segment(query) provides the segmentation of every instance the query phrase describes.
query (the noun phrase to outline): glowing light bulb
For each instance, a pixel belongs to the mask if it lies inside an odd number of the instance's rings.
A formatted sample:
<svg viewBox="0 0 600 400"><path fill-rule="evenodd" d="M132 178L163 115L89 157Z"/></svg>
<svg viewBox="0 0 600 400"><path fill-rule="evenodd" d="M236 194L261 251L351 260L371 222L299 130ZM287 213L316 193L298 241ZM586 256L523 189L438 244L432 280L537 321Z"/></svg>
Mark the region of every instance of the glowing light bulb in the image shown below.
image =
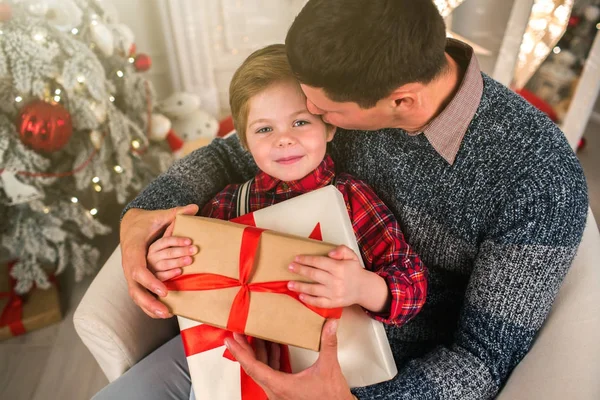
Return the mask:
<svg viewBox="0 0 600 400"><path fill-rule="evenodd" d="M75 204L75 203L79 203L77 202L79 201L77 197L72 197L71 200L71 202Z"/></svg>
<svg viewBox="0 0 600 400"><path fill-rule="evenodd" d="M96 208L93 208L88 212L93 216L97 215L98 211Z"/></svg>

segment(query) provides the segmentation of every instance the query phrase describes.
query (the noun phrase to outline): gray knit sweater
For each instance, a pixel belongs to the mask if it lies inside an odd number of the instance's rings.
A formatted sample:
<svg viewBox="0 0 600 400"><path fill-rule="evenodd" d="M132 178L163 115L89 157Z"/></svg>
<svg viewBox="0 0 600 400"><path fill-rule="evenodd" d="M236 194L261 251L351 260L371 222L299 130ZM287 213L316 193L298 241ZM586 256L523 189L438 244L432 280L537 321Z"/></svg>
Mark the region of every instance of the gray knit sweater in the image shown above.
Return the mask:
<svg viewBox="0 0 600 400"><path fill-rule="evenodd" d="M388 382L352 391L361 399L488 399L496 395L517 363L523 358L547 315L573 258L584 228L588 204L586 184L580 165L560 130L546 117L508 89L484 75L484 88L481 103L467 131L453 166L448 164L432 147L424 135L410 136L400 129L389 129L373 132L338 131L330 149L337 168L369 183L397 217L407 240L421 256L429 270L429 294L422 312L403 327L386 327L399 371L397 377ZM203 205L227 184L246 181L257 172L252 159L233 138L220 140L180 161L143 191L127 208L160 209L192 203Z"/></svg>

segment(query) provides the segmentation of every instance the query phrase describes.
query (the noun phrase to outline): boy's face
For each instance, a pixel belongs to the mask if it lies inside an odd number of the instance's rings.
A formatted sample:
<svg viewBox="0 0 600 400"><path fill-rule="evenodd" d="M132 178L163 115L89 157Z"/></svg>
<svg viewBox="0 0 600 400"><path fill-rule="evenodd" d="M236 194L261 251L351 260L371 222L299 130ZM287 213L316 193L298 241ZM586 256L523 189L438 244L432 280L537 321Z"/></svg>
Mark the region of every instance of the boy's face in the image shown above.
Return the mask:
<svg viewBox="0 0 600 400"><path fill-rule="evenodd" d="M320 117L312 114L306 109L306 99L298 84L294 82L280 82L272 85L250 99L246 131L246 137L249 150L260 169L271 176L284 181L289 181L301 179L316 169L325 156L327 142L331 141L334 135L335 128L327 126Z"/></svg>

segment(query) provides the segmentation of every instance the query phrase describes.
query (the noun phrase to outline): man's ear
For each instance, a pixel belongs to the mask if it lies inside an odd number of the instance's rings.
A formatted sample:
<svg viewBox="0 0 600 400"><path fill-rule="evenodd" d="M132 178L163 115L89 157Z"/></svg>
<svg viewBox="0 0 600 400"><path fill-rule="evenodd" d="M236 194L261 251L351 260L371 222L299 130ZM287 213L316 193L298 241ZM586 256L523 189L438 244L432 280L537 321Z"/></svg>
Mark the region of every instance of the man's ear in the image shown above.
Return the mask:
<svg viewBox="0 0 600 400"><path fill-rule="evenodd" d="M389 106L398 112L401 112L412 109L418 102L417 89L419 84L407 84L398 88L391 93L388 97L388 102Z"/></svg>
<svg viewBox="0 0 600 400"><path fill-rule="evenodd" d="M330 124L326 124L327 133L326 140L327 138L327 142L329 142L334 138L337 128L336 126Z"/></svg>

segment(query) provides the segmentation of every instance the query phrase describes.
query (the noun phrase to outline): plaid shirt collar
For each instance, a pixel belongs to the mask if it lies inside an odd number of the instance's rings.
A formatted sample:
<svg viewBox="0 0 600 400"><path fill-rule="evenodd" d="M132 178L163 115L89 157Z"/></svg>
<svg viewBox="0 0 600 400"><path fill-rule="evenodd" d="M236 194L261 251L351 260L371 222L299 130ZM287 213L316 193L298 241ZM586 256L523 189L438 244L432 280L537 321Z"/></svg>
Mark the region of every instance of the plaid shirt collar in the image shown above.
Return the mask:
<svg viewBox="0 0 600 400"><path fill-rule="evenodd" d="M261 192L273 191L277 194L292 192L300 192L302 193L310 191L329 185L332 181L335 175L334 164L332 158L327 154L323 160L313 172L303 178L298 180L285 182L270 176L262 171L257 174L255 178L255 184L254 191Z"/></svg>
<svg viewBox="0 0 600 400"><path fill-rule="evenodd" d="M454 163L462 141L479 105L483 92L483 81L479 65L472 48L463 42L453 39L447 39L446 51L465 71L463 79L456 94L444 110L429 123L422 132L428 140L432 146L450 165ZM421 132L415 132L408 135L417 135Z"/></svg>

